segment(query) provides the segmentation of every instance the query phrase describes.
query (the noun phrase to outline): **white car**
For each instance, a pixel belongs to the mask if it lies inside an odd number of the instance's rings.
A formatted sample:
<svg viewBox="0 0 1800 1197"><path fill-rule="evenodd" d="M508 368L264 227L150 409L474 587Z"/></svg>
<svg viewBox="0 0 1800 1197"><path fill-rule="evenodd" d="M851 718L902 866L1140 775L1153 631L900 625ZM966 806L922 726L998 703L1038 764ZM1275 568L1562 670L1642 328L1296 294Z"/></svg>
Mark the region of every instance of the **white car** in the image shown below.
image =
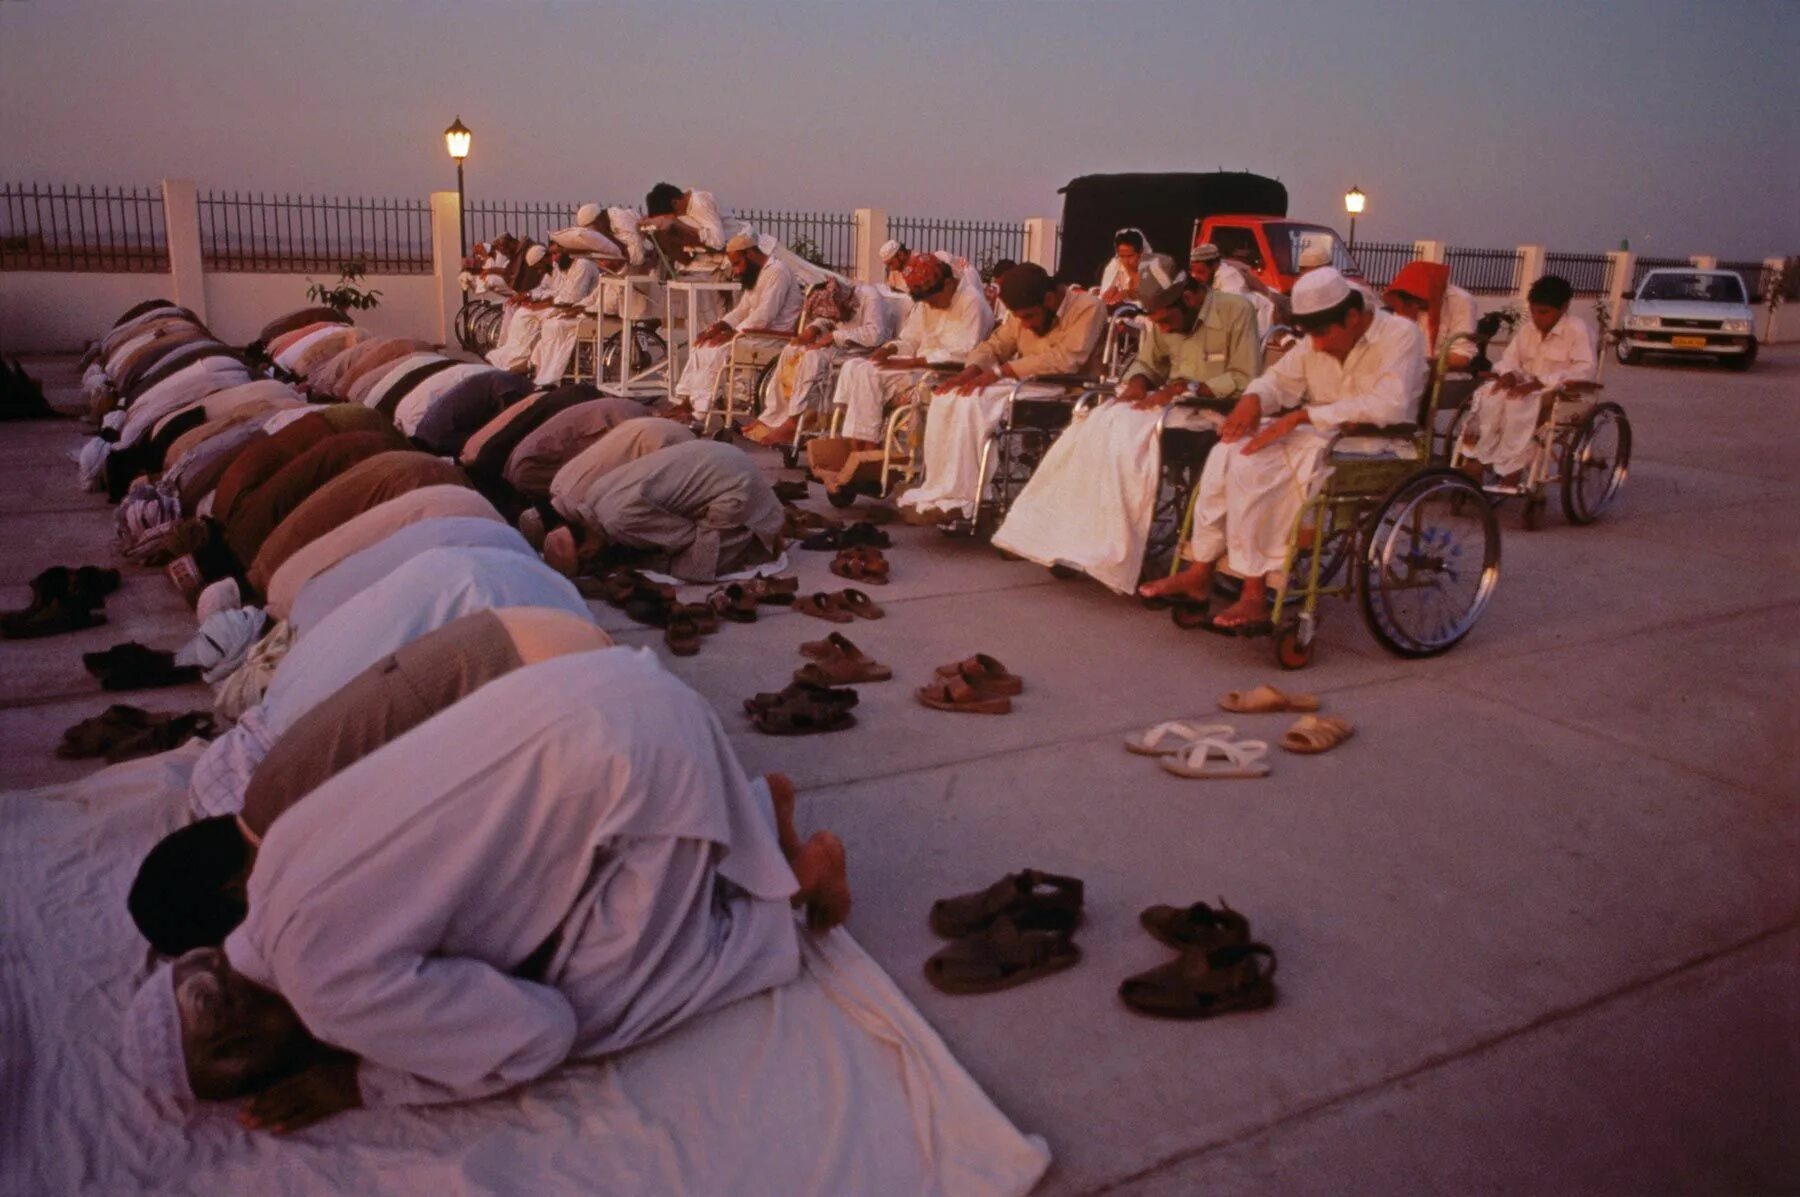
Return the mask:
<svg viewBox="0 0 1800 1197"><path fill-rule="evenodd" d="M1739 370L1749 368L1757 353L1753 314L1741 276L1731 271L1688 269L1658 269L1647 272L1634 296L1627 304L1615 352L1620 363L1631 364L1647 352L1713 356Z"/></svg>

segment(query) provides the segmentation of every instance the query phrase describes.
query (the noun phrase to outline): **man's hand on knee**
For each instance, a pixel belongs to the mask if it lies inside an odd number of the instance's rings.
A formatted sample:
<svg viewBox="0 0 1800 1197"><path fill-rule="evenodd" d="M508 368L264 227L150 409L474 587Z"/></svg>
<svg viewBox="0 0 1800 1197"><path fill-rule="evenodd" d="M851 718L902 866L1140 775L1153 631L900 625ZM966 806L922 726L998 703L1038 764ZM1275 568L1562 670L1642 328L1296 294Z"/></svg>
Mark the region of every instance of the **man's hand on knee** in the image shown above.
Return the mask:
<svg viewBox="0 0 1800 1197"><path fill-rule="evenodd" d="M1261 416L1261 404L1257 397L1250 395L1242 396L1220 429L1219 438L1222 443L1232 443L1253 432Z"/></svg>

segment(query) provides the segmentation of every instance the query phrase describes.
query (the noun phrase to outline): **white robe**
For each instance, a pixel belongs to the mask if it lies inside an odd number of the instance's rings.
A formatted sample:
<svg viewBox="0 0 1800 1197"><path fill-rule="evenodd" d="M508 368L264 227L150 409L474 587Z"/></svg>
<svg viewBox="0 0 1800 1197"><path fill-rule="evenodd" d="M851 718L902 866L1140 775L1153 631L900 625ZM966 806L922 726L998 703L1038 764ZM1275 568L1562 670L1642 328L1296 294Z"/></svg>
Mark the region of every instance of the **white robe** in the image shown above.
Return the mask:
<svg viewBox="0 0 1800 1197"><path fill-rule="evenodd" d="M831 328L831 345L807 348L791 345L782 350L777 369L777 382L768 406L759 418L765 425L776 426L796 419L809 408L816 410L822 405L821 385L832 364L853 347L871 348L885 343L893 336L898 324L897 312L884 300L880 289L869 283L855 285L855 309L850 318Z"/></svg>
<svg viewBox="0 0 1800 1197"><path fill-rule="evenodd" d="M462 381L477 375L491 372L494 368L486 363L474 362L458 364L442 370L422 380L404 396L394 410L394 422L401 432L409 437L414 434L437 400Z"/></svg>
<svg viewBox="0 0 1800 1197"><path fill-rule="evenodd" d="M1310 339L1287 352L1276 364L1250 384L1245 393L1259 398L1265 418L1304 404L1311 419L1251 456L1242 452L1250 437L1214 448L1202 470L1188 555L1195 562L1215 562L1223 555L1230 572L1245 577L1279 575L1291 527L1303 503L1322 480L1331 434L1345 424L1394 425L1414 420L1426 377L1423 338L1414 324L1385 312L1376 312L1371 326L1342 362L1312 347Z"/></svg>
<svg viewBox="0 0 1800 1197"><path fill-rule="evenodd" d="M715 197L710 191L694 190L688 192L687 210L678 220L690 226L698 232L702 244L713 251L722 252L727 240L724 218Z"/></svg>
<svg viewBox="0 0 1800 1197"><path fill-rule="evenodd" d="M1478 317L1478 303L1468 291L1452 284L1447 286L1440 311L1438 334L1435 343L1431 343L1429 314L1421 311L1415 321L1429 346L1429 362L1434 366L1439 357L1458 335L1473 337ZM1473 340L1462 340L1456 344L1454 352L1472 357L1477 350Z"/></svg>
<svg viewBox="0 0 1800 1197"><path fill-rule="evenodd" d="M196 402L215 392L248 384L252 380L248 369L236 358L216 356L201 359L177 370L141 394L126 411L118 442L119 447L130 446L149 433L155 424L165 416Z"/></svg>
<svg viewBox="0 0 1800 1197"><path fill-rule="evenodd" d="M577 336L582 314L567 314L550 309L541 318L539 339L531 359L536 385L546 387L560 384L576 349ZM601 273L598 266L593 260L575 259L558 277L551 298L554 303L576 305L585 310L593 307Z"/></svg>
<svg viewBox="0 0 1800 1197"><path fill-rule="evenodd" d="M1240 295L1249 300L1256 309L1259 337L1266 335L1274 323L1275 313L1274 303L1261 293L1254 290L1248 285L1242 268L1233 262L1221 260L1218 264L1212 284L1215 289L1227 293Z"/></svg>
<svg viewBox="0 0 1800 1197"><path fill-rule="evenodd" d="M591 619L593 615L571 583L538 560L500 549L438 548L416 556L324 618L283 658L262 698L233 729L213 741L196 761L190 784L190 801L199 816L226 814L239 810L250 775L273 743L293 722L385 655L463 614L509 606L547 606Z"/></svg>
<svg viewBox="0 0 1800 1197"><path fill-rule="evenodd" d="M798 932L787 904L798 885L781 852L766 791L752 787L711 708L642 649L611 648L549 660L499 678L328 780L271 826L249 880L249 916L224 945L234 970L283 994L316 1037L359 1055L358 1087L370 1108L472 1099L528 1082L565 1061L619 1051L716 1006L784 983L798 974ZM548 944L549 964L527 978L518 972Z"/></svg>
<svg viewBox="0 0 1800 1197"><path fill-rule="evenodd" d="M543 309L524 307L515 301L506 304L507 318L500 342L487 355L488 362L501 369L523 372L529 368L533 352L541 332ZM548 276L525 297L534 300L547 300L553 294L554 278Z"/></svg>
<svg viewBox="0 0 1800 1197"><path fill-rule="evenodd" d="M1505 476L1527 468L1535 454L1535 441L1542 391L1570 381L1591 381L1597 369L1593 337L1585 324L1565 313L1545 336L1526 318L1495 366L1496 375L1514 374L1535 377L1545 387L1523 394L1502 393L1495 383L1484 384L1473 397L1473 414L1465 435L1475 433L1474 444L1465 443L1464 454Z"/></svg>
<svg viewBox="0 0 1800 1197"><path fill-rule="evenodd" d="M755 284L741 294L736 304L721 319L732 328L790 331L796 326L804 297L790 268L777 258L771 257L763 266ZM722 344L695 348L690 352L675 391L677 397L691 405L698 414L709 411L734 347L732 341ZM740 360L751 345L739 348Z"/></svg>
<svg viewBox="0 0 1800 1197"><path fill-rule="evenodd" d="M980 285L962 275L950 306L942 311L924 302L913 302L891 344L900 358L918 358L931 362L963 362L994 328L994 316ZM912 390L921 377L917 371L881 369L864 358L844 362L831 402L844 408L843 435L866 441L881 440L887 404Z"/></svg>
<svg viewBox="0 0 1800 1197"><path fill-rule="evenodd" d="M444 358L443 354L433 351L425 351L406 355L389 366L380 367L382 373L379 379L364 395L363 404L371 408L378 408L390 389L409 373L419 367Z"/></svg>

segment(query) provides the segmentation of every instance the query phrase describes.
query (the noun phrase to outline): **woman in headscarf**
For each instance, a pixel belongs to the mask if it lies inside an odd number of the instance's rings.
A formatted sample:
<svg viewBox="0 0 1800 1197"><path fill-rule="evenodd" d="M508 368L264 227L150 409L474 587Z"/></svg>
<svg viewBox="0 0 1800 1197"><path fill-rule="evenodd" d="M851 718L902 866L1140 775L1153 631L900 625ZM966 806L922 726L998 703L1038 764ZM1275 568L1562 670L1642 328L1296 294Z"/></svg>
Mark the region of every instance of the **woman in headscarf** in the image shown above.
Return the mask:
<svg viewBox="0 0 1800 1197"><path fill-rule="evenodd" d="M1175 264L1168 256L1153 252L1149 240L1140 229L1128 227L1118 230L1114 236L1115 255L1106 265L1100 281L1101 298L1110 311L1122 305L1141 306L1144 300L1167 289L1177 276Z"/></svg>

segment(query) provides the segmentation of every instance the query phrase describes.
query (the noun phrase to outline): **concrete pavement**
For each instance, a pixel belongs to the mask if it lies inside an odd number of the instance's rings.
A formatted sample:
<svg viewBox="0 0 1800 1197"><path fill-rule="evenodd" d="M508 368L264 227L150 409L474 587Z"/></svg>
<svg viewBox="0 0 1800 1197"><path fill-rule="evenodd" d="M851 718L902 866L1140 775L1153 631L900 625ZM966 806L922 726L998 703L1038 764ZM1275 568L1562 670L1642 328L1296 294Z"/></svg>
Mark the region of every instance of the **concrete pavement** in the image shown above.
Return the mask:
<svg viewBox="0 0 1800 1197"><path fill-rule="evenodd" d="M1791 685L1800 661L1800 443L1789 430L1800 391L1800 348L1772 349L1749 375L1678 364L1607 368L1608 395L1627 407L1636 433L1632 475L1617 506L1595 526L1522 531L1516 508L1503 509L1504 567L1495 602L1467 641L1442 659L1408 663L1381 652L1346 603L1328 607L1313 669L1277 677L1268 645L1190 633L1085 581L1062 582L980 545L896 525L892 585L872 591L889 617L840 629L896 670L896 681L865 686L854 731L809 739L766 739L747 729L739 699L783 684L822 622L772 608L753 626L730 625L672 668L717 704L751 769L786 769L802 787L801 823L833 827L848 844L857 904L850 926L1018 1125L1047 1136L1057 1157L1043 1193L1779 1192L1800 1189L1800 949L1795 862L1800 725ZM1027 866L1083 876L1089 888L1079 967L989 998L947 998L924 983L929 902ZM77 655L127 638L174 648L193 622L157 573L130 570L105 627L37 643L0 643L0 783L11 789L89 770L49 756L59 729L107 704ZM1281 1001L1271 1011L1185 1026L1135 1018L1115 998L1117 981L1169 955L1136 926L1138 908L1225 896L1280 955ZM1265 680L1313 690L1360 729L1347 745L1319 759L1277 754L1263 782L1183 782L1119 748L1123 735L1166 718L1216 714L1216 695ZM0 425L0 607L25 603L25 579L52 562L110 562L111 508L74 488L75 424ZM1011 717L958 716L922 709L910 696L934 664L990 651L1028 679ZM162 710L206 704L203 687L123 697ZM795 552L804 590L838 587L822 554ZM625 642L660 646L660 636L601 606L601 620ZM1235 717L1244 735L1278 739L1284 719Z"/></svg>

